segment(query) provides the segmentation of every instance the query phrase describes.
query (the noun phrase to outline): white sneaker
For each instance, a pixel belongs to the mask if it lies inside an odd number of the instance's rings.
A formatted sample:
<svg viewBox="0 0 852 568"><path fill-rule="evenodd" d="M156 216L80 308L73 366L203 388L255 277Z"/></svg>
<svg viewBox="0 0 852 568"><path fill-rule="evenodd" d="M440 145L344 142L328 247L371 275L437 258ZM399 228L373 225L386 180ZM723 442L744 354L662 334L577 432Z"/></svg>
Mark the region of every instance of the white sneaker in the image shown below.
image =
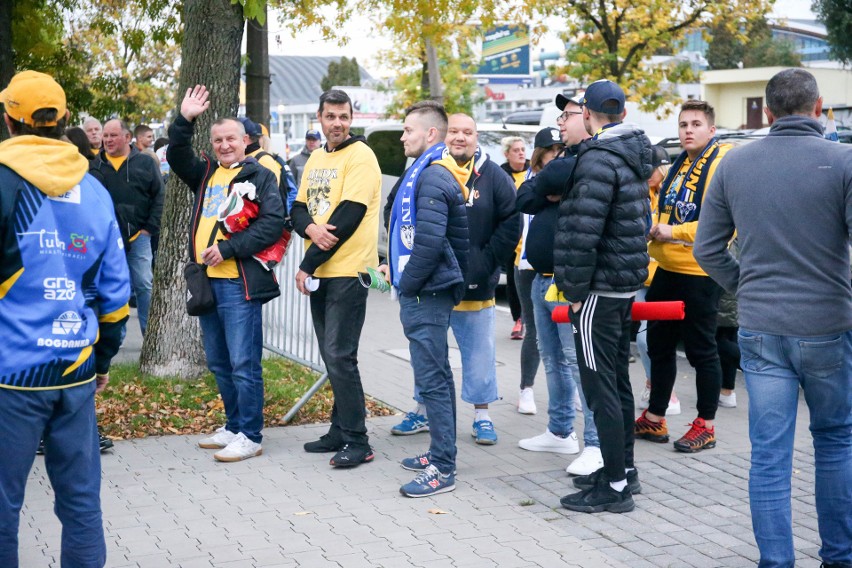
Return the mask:
<svg viewBox="0 0 852 568"><path fill-rule="evenodd" d="M564 454L574 454L579 453L579 445L576 432L572 432L567 438L561 438L546 430L543 434L530 438L520 440L518 444L521 448L529 451L550 452Z"/></svg>
<svg viewBox="0 0 852 568"><path fill-rule="evenodd" d="M601 451L599 447L586 446L581 455L577 458L566 468L566 473L580 476L591 474L604 466Z"/></svg>
<svg viewBox="0 0 852 568"><path fill-rule="evenodd" d="M579 390L575 389L574 400L573 402L575 409L576 412L581 413L583 412L583 408L582 403L580 397Z"/></svg>
<svg viewBox="0 0 852 568"><path fill-rule="evenodd" d="M649 405L650 393L650 388L646 383L640 396L636 401L636 408L640 410L647 409Z"/></svg>
<svg viewBox="0 0 852 568"><path fill-rule="evenodd" d="M205 449L219 449L224 448L232 442L237 435L227 430L225 426L222 426L215 431L213 435L203 439L198 442L199 447Z"/></svg>
<svg viewBox="0 0 852 568"><path fill-rule="evenodd" d="M736 397L736 393L732 391L730 395L720 394L718 406L726 408L735 408L737 405Z"/></svg>
<svg viewBox="0 0 852 568"><path fill-rule="evenodd" d="M528 387L521 390L519 393L518 412L522 414L533 415L537 413L537 410L534 398L533 389Z"/></svg>
<svg viewBox="0 0 852 568"><path fill-rule="evenodd" d="M214 458L219 461L226 462L234 462L258 456L262 454L262 449L261 444L249 440L243 433L239 433L234 437L233 441L222 450L214 454Z"/></svg>
<svg viewBox="0 0 852 568"><path fill-rule="evenodd" d="M681 404L678 398L673 400L671 398L666 411L666 416L678 415L681 414Z"/></svg>

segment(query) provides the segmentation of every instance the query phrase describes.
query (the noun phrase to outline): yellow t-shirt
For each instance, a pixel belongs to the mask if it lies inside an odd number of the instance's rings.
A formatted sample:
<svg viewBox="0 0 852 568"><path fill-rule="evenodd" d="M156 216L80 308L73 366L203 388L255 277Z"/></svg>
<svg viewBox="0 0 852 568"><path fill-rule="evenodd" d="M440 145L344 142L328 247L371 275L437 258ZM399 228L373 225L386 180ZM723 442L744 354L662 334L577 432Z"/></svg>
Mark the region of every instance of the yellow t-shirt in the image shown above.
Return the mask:
<svg viewBox="0 0 852 568"><path fill-rule="evenodd" d="M281 167L279 163L268 153L267 153L257 160L261 165L273 172L276 178L276 184L280 183ZM257 154L264 151L261 148L247 155L257 159Z"/></svg>
<svg viewBox="0 0 852 568"><path fill-rule="evenodd" d="M375 267L378 263L377 243L379 224L379 208L381 192L381 172L373 151L364 142L355 142L340 150L329 152L323 147L313 152L305 165L298 194L296 200L306 204L315 224L326 224L340 201L351 201L366 205L367 211L359 226L349 239L338 249L330 259L318 267L313 276L320 278L335 277L356 277L368 267ZM310 240L305 240L306 249L311 244Z"/></svg>
<svg viewBox="0 0 852 568"><path fill-rule="evenodd" d="M650 241L648 249L649 255L658 262L658 266L666 271L689 275L702 276L708 275L701 269L693 255L693 249L699 221L690 222L672 225L672 236L675 241L669 242ZM706 184L701 198L703 202L710 188L712 178L720 161L732 146L728 144L720 144L718 153L712 162L707 163L705 167L709 168ZM688 157L670 183L673 191L677 191L681 183L686 183L685 177L692 163ZM659 209L653 221L654 223L669 224L672 214L677 214L673 206L662 205ZM664 192L669 188L661 187L659 191Z"/></svg>
<svg viewBox="0 0 852 568"><path fill-rule="evenodd" d="M231 182L242 168L228 168L219 166L208 182L203 199L198 227L195 234L196 262L202 263L201 254L208 246L210 236L218 219L218 210L228 195ZM236 278L240 276L234 257L226 260L214 267L208 267L207 273L210 278ZM214 243L225 239L223 232L219 228Z"/></svg>
<svg viewBox="0 0 852 568"><path fill-rule="evenodd" d="M112 165L115 171L118 171L121 166L127 158L127 156L120 156L114 157L109 155L105 153L105 155L108 160Z"/></svg>

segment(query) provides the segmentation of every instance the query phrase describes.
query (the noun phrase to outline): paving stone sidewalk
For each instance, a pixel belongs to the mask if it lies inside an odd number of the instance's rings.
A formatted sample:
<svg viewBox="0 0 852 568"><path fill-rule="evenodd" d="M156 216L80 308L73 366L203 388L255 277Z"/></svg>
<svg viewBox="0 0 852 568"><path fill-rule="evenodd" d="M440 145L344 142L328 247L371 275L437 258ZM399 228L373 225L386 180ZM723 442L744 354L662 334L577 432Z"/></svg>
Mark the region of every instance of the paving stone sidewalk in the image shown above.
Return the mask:
<svg viewBox="0 0 852 568"><path fill-rule="evenodd" d="M571 513L559 507L559 497L574 491L563 469L574 457L522 451L516 442L545 430L547 393L542 369L536 383L537 416L523 416L516 412L520 342L509 340L510 315L500 312L497 318L498 378L503 398L489 409L501 439L495 447L476 446L469 435L472 407L459 402L457 491L431 498L408 499L398 495L398 487L413 476L398 466L399 459L427 449L428 435L393 437L388 432L401 416L369 419L370 436L377 454L374 463L343 471L328 467L328 456L304 454L300 445L323 434L327 426L317 425L266 429L262 457L235 464L216 464L209 451L197 449L197 437L175 436L119 442L103 458L103 507L110 567L362 567L434 566L481 567L574 566L587 568L631 566L718 567L754 566L758 557L750 526L747 491L749 449L746 422L747 394L738 387L739 408L720 409L717 421L718 448L695 455L677 454L670 445L637 441L636 452L643 490L634 512L621 515ZM359 360L366 392L398 409L410 408L412 380L396 306L377 293L371 296ZM60 526L52 512L53 495L39 457L29 480L20 531L21 567L58 566ZM807 431L807 408L800 403L793 483L793 508L797 567L817 567L819 543L813 497L813 452ZM688 365L681 360L682 379L677 385L685 414L669 418L673 436L679 436L694 415L695 393ZM138 327L133 320L122 358L138 358ZM644 374L639 363L630 366L635 392L640 392Z"/></svg>

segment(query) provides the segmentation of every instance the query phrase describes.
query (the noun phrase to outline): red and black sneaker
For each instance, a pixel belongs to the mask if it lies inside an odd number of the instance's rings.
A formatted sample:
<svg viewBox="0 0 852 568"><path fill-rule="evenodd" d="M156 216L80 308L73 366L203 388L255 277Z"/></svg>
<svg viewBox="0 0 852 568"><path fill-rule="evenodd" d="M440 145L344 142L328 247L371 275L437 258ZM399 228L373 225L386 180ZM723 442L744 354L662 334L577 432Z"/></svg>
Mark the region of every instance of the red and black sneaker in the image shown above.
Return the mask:
<svg viewBox="0 0 852 568"><path fill-rule="evenodd" d="M331 466L339 468L354 467L364 463L368 463L374 460L374 454L372 449L368 446L352 445L347 443L333 456L329 462Z"/></svg>
<svg viewBox="0 0 852 568"><path fill-rule="evenodd" d="M714 448L716 446L715 427L707 428L705 420L699 417L694 420L690 429L683 437L674 442L674 447L677 451L689 453L694 453L704 449Z"/></svg>
<svg viewBox="0 0 852 568"><path fill-rule="evenodd" d="M665 417L659 422L653 422L646 417L647 409L645 409L636 421L634 425L634 433L635 437L659 443L667 443L669 440L669 435Z"/></svg>

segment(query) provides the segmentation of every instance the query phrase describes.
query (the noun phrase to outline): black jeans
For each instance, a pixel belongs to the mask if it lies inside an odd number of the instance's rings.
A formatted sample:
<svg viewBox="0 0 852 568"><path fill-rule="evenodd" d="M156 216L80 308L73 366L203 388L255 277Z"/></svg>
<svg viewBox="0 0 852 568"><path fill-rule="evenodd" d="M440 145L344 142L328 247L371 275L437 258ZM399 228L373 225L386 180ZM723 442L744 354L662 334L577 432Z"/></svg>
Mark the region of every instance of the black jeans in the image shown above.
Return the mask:
<svg viewBox="0 0 852 568"><path fill-rule="evenodd" d="M722 375L721 386L725 389L734 390L737 371L739 367L741 355L738 342L738 327L727 327L723 326L717 328L715 337L717 344L717 350L719 355Z"/></svg>
<svg viewBox="0 0 852 568"><path fill-rule="evenodd" d="M506 273L507 281L506 292L513 323L522 318L522 306L518 295L518 291L515 280L515 276L514 253L509 261L507 261L504 267Z"/></svg>
<svg viewBox="0 0 852 568"><path fill-rule="evenodd" d="M570 315L574 330L574 337L581 380L587 404L594 414L606 476L611 481L625 480L625 468L634 468L634 402L629 375L629 362L632 321L631 314L633 298L610 298L591 294L582 305L581 310Z"/></svg>
<svg viewBox="0 0 852 568"><path fill-rule="evenodd" d="M646 297L646 302L682 300L685 304L685 318L681 321L649 321L647 333L648 353L651 363L651 392L648 411L655 415L664 416L675 383L677 372L676 350L678 343L682 338L687 359L696 372L697 406L698 416L706 420L714 420L721 388L721 370L715 337L718 305L723 289L709 277L680 274L658 268Z"/></svg>
<svg viewBox="0 0 852 568"><path fill-rule="evenodd" d="M536 274L535 270L520 270L515 266L515 282L521 307L522 317L525 329L525 334L521 348L521 378L520 389L533 387L536 374L540 364L540 355L537 345L537 335L532 297L532 285Z"/></svg>
<svg viewBox="0 0 852 568"><path fill-rule="evenodd" d="M361 285L358 278L351 277L321 278L319 289L311 293L310 300L312 317L321 355L325 365L334 396L329 434L354 446L364 446L369 445L365 420L365 399L357 363L358 346L365 317L368 290Z"/></svg>

